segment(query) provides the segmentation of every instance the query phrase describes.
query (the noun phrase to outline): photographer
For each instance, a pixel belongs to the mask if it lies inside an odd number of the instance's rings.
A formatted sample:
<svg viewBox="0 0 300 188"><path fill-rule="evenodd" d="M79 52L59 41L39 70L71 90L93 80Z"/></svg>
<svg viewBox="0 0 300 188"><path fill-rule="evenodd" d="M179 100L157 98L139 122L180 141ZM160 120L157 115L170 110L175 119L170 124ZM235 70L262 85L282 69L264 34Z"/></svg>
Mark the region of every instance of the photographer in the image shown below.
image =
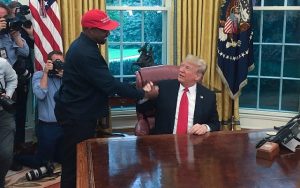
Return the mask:
<svg viewBox="0 0 300 188"><path fill-rule="evenodd" d="M33 72L33 62L32 57L34 46L33 33L33 29L31 21L26 19L25 15L29 15L30 11L28 6L22 4L16 1L12 1L7 5L10 9L10 18L14 24L14 28L18 30L22 37L26 42L29 47L29 54L26 56L18 56L16 61L13 66L18 76L18 85L16 91L16 112L15 116L16 126L15 152L18 153L25 141L25 127L27 107L27 101L30 84L30 79ZM14 170L18 170L22 167L16 163L14 163L11 169Z"/></svg>
<svg viewBox="0 0 300 188"><path fill-rule="evenodd" d="M54 114L54 109L55 103L53 98L54 94L59 88L61 85L61 78L63 74L63 64L64 60L62 52L58 51L53 51L48 54L48 60L45 65L44 70L35 72L32 79L33 92L37 99L38 105L38 123L36 127L36 134L38 143L36 155L20 155L15 157L16 161L24 165L28 166L32 168L38 168L45 165L46 162L53 161L60 162L61 155L61 151L60 146L61 146L62 130L61 126L58 124Z"/></svg>
<svg viewBox="0 0 300 188"><path fill-rule="evenodd" d="M21 36L20 32L7 27L7 19L10 13L10 9L4 3L0 2L0 56L3 58L7 59L9 63L13 66L17 60L17 57L20 56L27 57L29 54L29 48L26 42Z"/></svg>
<svg viewBox="0 0 300 188"><path fill-rule="evenodd" d="M0 87L1 91L0 106L0 165L0 188L4 187L5 177L10 166L13 158L13 148L14 140L15 126L14 115L5 110L2 105L7 99L11 98L14 91L17 86L17 76L11 65L10 65L6 59L0 57Z"/></svg>

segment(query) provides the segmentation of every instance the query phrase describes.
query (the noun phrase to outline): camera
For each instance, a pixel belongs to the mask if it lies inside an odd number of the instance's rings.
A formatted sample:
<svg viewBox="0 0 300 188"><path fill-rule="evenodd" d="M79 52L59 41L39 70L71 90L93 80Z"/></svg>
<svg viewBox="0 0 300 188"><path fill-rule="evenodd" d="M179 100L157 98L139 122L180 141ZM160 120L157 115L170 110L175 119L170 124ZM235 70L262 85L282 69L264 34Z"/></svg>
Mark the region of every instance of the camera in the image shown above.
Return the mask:
<svg viewBox="0 0 300 188"><path fill-rule="evenodd" d="M53 173L55 168L53 164L54 163L48 162L46 165L39 168L30 170L30 171L25 174L27 180L29 181L38 180L42 178L47 176L51 176Z"/></svg>
<svg viewBox="0 0 300 188"><path fill-rule="evenodd" d="M1 89L0 90L0 104L3 108L6 111L13 114L14 112L15 114L16 108L16 102L8 97L4 95L1 94L6 93L6 92L3 88Z"/></svg>
<svg viewBox="0 0 300 188"><path fill-rule="evenodd" d="M16 8L15 17L13 18L6 18L6 20L7 24L5 29L1 30L1 32L0 33L5 34L5 33L9 33L11 31L20 31L22 28L22 26L29 28L32 24L31 21L26 19L25 15L29 14L30 13L29 6L25 5L21 5L20 7Z"/></svg>
<svg viewBox="0 0 300 188"><path fill-rule="evenodd" d="M16 72L18 76L18 84L25 83L30 77L31 79L32 74L31 73L28 69L29 69L29 63L27 58L22 56L18 56L17 59L18 60L14 63L13 67Z"/></svg>
<svg viewBox="0 0 300 188"><path fill-rule="evenodd" d="M51 70L49 70L48 75L52 76L58 74L58 71L63 70L64 66L62 61L58 59L57 59L52 62L53 66L53 69Z"/></svg>

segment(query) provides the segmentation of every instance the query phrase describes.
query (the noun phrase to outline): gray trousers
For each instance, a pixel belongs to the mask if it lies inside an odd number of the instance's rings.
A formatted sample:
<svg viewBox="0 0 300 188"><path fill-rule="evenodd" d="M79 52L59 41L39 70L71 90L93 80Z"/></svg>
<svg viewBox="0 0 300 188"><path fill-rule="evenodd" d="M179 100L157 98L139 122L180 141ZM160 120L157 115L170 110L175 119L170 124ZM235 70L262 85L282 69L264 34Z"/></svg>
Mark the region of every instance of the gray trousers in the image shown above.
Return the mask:
<svg viewBox="0 0 300 188"><path fill-rule="evenodd" d="M10 114L3 110L0 110L0 165L0 188L3 188L5 183L5 177L9 169L13 159L13 148L14 142L15 128L15 124L14 115Z"/></svg>

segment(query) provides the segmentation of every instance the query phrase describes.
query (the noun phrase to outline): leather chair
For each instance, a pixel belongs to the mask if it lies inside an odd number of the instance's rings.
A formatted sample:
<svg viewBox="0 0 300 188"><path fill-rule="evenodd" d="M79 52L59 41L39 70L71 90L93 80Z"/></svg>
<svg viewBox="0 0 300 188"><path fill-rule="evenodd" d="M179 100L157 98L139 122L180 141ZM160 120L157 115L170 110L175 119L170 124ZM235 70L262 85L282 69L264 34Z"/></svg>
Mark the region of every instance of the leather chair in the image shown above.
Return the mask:
<svg viewBox="0 0 300 188"><path fill-rule="evenodd" d="M154 66L141 68L140 70L136 72L136 87L138 88L142 88L147 82L152 81L155 85L158 81L170 79L177 79L179 68L178 66L172 65L160 65L158 66ZM150 134L150 130L154 128L155 122L155 109L150 109L143 113L142 113L137 110L137 118L138 120L135 127L135 135L139 136L146 135Z"/></svg>

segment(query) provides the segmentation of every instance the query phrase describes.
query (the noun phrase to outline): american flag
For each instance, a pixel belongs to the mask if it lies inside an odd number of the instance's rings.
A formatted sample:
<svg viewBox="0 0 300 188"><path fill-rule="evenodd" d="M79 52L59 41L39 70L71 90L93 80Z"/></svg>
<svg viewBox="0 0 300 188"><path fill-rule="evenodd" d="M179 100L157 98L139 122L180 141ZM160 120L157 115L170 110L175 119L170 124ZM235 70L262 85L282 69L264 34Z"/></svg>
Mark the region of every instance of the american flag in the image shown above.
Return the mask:
<svg viewBox="0 0 300 188"><path fill-rule="evenodd" d="M229 16L228 16L224 26L224 33L228 33L226 34L230 33L233 33L233 22Z"/></svg>
<svg viewBox="0 0 300 188"><path fill-rule="evenodd" d="M36 70L43 70L44 64L47 60L47 54L54 50L58 50L62 52L63 50L61 34L61 25L59 9L58 5L56 0L30 0L29 4L32 16L32 20L34 32L34 43L35 41L34 49L34 58L35 66Z"/></svg>

